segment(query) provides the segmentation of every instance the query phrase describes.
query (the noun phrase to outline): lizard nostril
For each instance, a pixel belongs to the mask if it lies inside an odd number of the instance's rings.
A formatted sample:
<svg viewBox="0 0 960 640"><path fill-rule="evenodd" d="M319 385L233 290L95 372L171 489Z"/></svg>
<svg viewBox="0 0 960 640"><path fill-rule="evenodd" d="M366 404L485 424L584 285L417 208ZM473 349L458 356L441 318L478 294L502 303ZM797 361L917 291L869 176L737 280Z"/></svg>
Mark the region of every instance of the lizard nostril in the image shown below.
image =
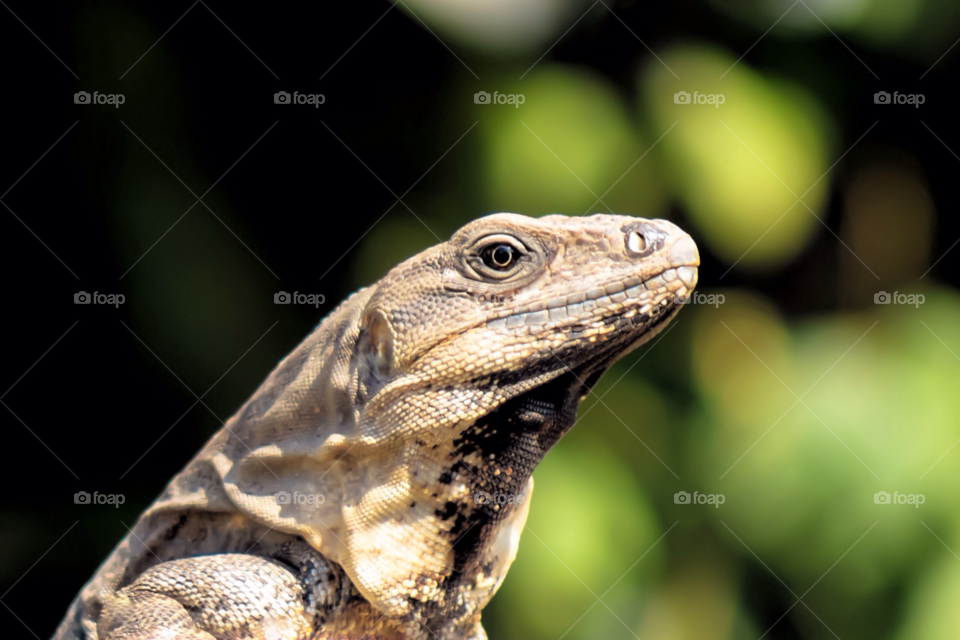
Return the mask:
<svg viewBox="0 0 960 640"><path fill-rule="evenodd" d="M663 248L665 241L670 237L667 233L649 221L640 221L631 223L621 228L625 251L631 258L643 258Z"/></svg>
<svg viewBox="0 0 960 640"><path fill-rule="evenodd" d="M627 246L629 250L635 253L641 253L646 249L647 243L643 235L638 231L635 230L628 233Z"/></svg>

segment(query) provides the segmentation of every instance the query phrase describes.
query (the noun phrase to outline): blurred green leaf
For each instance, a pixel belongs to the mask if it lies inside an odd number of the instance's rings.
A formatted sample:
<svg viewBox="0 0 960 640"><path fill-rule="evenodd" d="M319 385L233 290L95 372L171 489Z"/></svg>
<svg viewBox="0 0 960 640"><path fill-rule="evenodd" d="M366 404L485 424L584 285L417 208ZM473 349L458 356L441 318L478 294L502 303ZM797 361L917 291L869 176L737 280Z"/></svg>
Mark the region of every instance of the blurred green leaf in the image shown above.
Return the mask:
<svg viewBox="0 0 960 640"><path fill-rule="evenodd" d="M641 159L649 145L643 142L622 101L607 83L586 71L543 64L524 79L523 83L501 84L500 93L523 93L525 100L519 107L492 104L477 106L483 113L481 124L485 176L490 210L513 211L531 215L562 213L570 215L603 212L652 217L662 210L664 201L651 158Z"/></svg>
<svg viewBox="0 0 960 640"><path fill-rule="evenodd" d="M752 267L782 264L797 256L820 226L815 216L822 215L830 177L821 179L829 166L831 129L821 108L801 88L762 76L723 51L701 47L684 47L673 48L661 57L674 73L661 64L651 63L640 84L646 107L658 131L670 130L658 147L667 163L672 187L711 250L729 263Z"/></svg>

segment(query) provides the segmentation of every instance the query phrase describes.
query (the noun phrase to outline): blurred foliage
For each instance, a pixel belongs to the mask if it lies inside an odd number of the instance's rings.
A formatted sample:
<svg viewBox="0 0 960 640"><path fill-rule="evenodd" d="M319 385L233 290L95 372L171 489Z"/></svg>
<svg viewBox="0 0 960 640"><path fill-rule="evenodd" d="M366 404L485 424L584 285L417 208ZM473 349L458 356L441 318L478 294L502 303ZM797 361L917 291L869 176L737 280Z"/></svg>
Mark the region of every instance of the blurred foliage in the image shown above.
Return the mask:
<svg viewBox="0 0 960 640"><path fill-rule="evenodd" d="M952 0L806 0L800 4L792 0L711 0L711 4L717 9L762 31L775 22L782 28L778 33L785 37L813 37L822 35L828 29L851 36L858 42L879 50L894 51L912 58L927 59L929 64L956 40L955 26L960 16L960 6Z"/></svg>
<svg viewBox="0 0 960 640"><path fill-rule="evenodd" d="M826 25L839 30L853 32L884 43L897 42L917 28L924 11L932 12L938 9L936 0L808 0L807 6L784 0L712 0L716 7L758 27L765 28L780 17L786 32L796 35L818 32Z"/></svg>
<svg viewBox="0 0 960 640"><path fill-rule="evenodd" d="M80 128L84 147L94 150L100 161L111 166L106 173L98 163L85 166L86 179L105 199L115 250L114 258L124 277L142 262L154 263L129 280L132 295L144 302L131 307L145 342L160 352L170 354L168 364L195 387L223 373L223 361L237 358L236 343L252 343L274 321L255 301L267 296L275 281L240 242L223 242L225 233L248 235L230 204L215 190L205 193L220 176L210 176L193 158L184 102L176 61L161 48L150 58L151 76L133 75L123 87L114 81L118 90L135 91L143 87L151 99L137 102L124 111L124 125L110 129L112 137L104 142L101 127L84 118ZM133 59L151 45L151 35L136 12L116 5L87 6L79 15L80 32L86 40L81 46L80 72L90 77L106 68L121 74L117 61ZM103 40L99 35L101 28L123 34L124 38ZM180 238L179 246L157 240L172 234ZM250 321L243 326L229 320L242 315Z"/></svg>
<svg viewBox="0 0 960 640"><path fill-rule="evenodd" d="M821 178L827 169L831 131L821 108L801 88L761 76L725 52L697 47L686 47L667 51L663 56L664 65L652 64L640 87L658 129L672 132L664 136L662 147L675 189L690 216L713 251L729 263L759 267L791 260L809 241L818 224L815 216L821 215L828 185ZM683 91L691 101L701 94L723 96L723 104L709 105L677 104L673 96Z"/></svg>
<svg viewBox="0 0 960 640"><path fill-rule="evenodd" d="M651 581L651 567L657 567L660 553L647 558L643 569L624 575L624 571L652 545L660 535L661 529L649 501L628 465L610 452L591 444L589 424L578 427L588 436L579 438L585 447L559 450L538 468L535 490L537 510L529 517L522 547L514 566L518 577L507 581L497 599L496 612L510 620L512 637L559 637L569 630L569 638L596 638L598 628L605 629L615 622L603 606L594 607L581 622L581 617L602 593L620 616L636 623L636 604ZM603 632L606 637L620 637L624 630L613 627ZM616 487L617 501L606 499L611 487ZM555 516L563 512L563 526L558 527ZM615 584L610 594L603 594Z"/></svg>
<svg viewBox="0 0 960 640"><path fill-rule="evenodd" d="M528 75L522 82L513 79L496 83L502 93L523 93L526 102L520 107L499 109L481 119L484 171L488 194L485 210L516 210L532 215L561 212L579 214L604 210L633 215L653 216L664 207L664 197L651 162L638 162L649 144L642 143L635 123L631 121L626 106L612 88L596 76L585 71L544 65Z"/></svg>
<svg viewBox="0 0 960 640"><path fill-rule="evenodd" d="M588 0L527 0L521 3L510 0L460 0L456 2L441 0L410 0L401 7L416 19L420 17L455 41L469 45L493 55L513 54L537 51L548 45L551 38L569 22L573 20L589 6Z"/></svg>

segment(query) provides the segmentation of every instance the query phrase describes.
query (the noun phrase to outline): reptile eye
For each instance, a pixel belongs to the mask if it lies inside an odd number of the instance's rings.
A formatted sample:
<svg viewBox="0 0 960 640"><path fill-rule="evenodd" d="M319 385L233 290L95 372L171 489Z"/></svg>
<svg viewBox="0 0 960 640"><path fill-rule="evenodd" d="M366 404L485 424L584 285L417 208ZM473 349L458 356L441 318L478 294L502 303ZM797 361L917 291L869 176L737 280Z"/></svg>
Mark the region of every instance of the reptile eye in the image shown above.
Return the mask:
<svg viewBox="0 0 960 640"><path fill-rule="evenodd" d="M507 244L495 244L487 247L481 251L480 256L486 266L494 270L503 271L509 269L516 261L518 252L515 248Z"/></svg>
<svg viewBox="0 0 960 640"><path fill-rule="evenodd" d="M646 248L647 244L643 235L638 231L631 231L628 236L627 245L629 250L635 253L642 253Z"/></svg>
<svg viewBox="0 0 960 640"><path fill-rule="evenodd" d="M542 255L535 243L525 241L510 233L499 231L478 237L470 246L465 247L461 258L470 278L490 282L503 282L520 278L527 275L541 263Z"/></svg>

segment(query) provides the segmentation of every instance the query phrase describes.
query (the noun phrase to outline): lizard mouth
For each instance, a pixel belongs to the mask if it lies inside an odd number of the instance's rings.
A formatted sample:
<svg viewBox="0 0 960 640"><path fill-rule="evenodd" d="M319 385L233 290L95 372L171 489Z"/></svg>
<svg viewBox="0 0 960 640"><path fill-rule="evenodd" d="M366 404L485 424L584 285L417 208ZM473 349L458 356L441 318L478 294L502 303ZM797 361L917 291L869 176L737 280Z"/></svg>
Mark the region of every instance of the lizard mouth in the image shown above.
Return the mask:
<svg viewBox="0 0 960 640"><path fill-rule="evenodd" d="M685 302L696 286L698 273L696 264L665 269L659 274L645 280L638 278L627 278L565 296L560 296L527 305L486 323L488 328L494 329L544 325L558 323L605 321L609 318L632 316L666 316L667 309Z"/></svg>

